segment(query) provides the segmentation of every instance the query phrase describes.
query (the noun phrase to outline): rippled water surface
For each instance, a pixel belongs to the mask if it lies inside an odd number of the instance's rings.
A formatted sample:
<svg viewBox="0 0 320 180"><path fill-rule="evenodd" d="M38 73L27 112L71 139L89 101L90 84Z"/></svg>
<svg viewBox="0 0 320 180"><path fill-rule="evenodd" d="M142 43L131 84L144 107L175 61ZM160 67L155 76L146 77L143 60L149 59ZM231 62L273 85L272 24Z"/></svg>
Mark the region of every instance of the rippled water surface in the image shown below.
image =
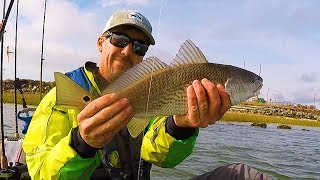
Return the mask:
<svg viewBox="0 0 320 180"><path fill-rule="evenodd" d="M312 128L295 126L290 130L285 130L277 129L275 125L269 125L266 129L251 127L250 124L238 123L228 124L230 123L218 123L205 129L201 129L199 137L193 153L182 163L173 169L164 169L153 167L152 175L153 179L186 179L211 171L217 167L233 163L244 163L262 171L271 177L277 179L320 179L320 128ZM301 129L307 129L307 132Z"/></svg>
<svg viewBox="0 0 320 180"><path fill-rule="evenodd" d="M232 163L244 163L254 167L266 173L271 177L278 179L320 179L320 128L315 128L295 126L290 130L281 130L276 128L276 125L269 125L266 129L251 127L250 124L241 123L234 123L232 124L220 122L205 129L201 129L194 151L187 159L175 168L171 169L163 169L154 166L152 170L152 179L187 179L204 173L212 170L218 167ZM13 135L15 131L14 105L10 104L4 104L4 113L5 135ZM23 123L19 120L19 132L21 132ZM21 109L20 105L17 109ZM310 131L301 130L306 129Z"/></svg>
<svg viewBox="0 0 320 180"><path fill-rule="evenodd" d="M4 134L7 136L14 136L14 135L16 131L16 127L15 112L15 108L14 104L5 104L3 105L4 129ZM23 128L24 122L19 120L18 123L18 131L21 136L22 134L21 132ZM17 111L21 110L22 108L22 106L18 105L17 107Z"/></svg>

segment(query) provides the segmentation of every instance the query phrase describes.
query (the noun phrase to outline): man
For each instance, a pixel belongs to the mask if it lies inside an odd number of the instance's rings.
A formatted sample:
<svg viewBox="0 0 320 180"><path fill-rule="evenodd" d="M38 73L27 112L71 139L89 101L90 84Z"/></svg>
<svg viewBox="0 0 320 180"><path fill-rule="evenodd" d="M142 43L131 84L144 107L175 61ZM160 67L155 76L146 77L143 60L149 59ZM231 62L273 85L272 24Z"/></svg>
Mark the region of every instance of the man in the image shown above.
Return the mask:
<svg viewBox="0 0 320 180"><path fill-rule="evenodd" d="M30 176L35 179L150 179L151 163L163 167L174 167L185 159L191 153L198 134L199 127L206 127L222 117L225 112L230 108L230 100L222 85L216 85L206 79L194 81L187 89L188 105L188 113L184 115L175 115L167 117L158 117L152 118L145 134L141 134L136 138L132 138L128 133L126 126L133 116L133 109L128 99L118 97L116 93L107 94L91 102L82 110L55 106L56 88L52 89L44 98L39 105L30 124L23 146ZM94 63L87 62L85 66L65 74L88 91L99 93L128 69L141 62L147 50L149 45L154 45L155 41L151 33L152 29L148 20L142 15L135 11L121 10L115 12L107 22L101 36L97 39L97 48L100 55L100 60L98 68Z"/></svg>

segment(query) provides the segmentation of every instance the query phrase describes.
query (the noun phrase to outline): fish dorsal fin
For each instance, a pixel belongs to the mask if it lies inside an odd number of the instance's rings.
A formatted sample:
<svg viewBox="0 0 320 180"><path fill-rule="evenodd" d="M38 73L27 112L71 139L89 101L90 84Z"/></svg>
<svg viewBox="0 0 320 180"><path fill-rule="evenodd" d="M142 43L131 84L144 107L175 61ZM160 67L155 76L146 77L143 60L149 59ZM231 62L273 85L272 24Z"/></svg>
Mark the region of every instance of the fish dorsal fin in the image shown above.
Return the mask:
<svg viewBox="0 0 320 180"><path fill-rule="evenodd" d="M152 57L145 58L147 59L134 66L127 71L112 83L107 87L103 94L109 93L116 92L132 84L138 80L152 73L161 69L168 68L169 66L157 58L158 57L150 56Z"/></svg>
<svg viewBox="0 0 320 180"><path fill-rule="evenodd" d="M187 40L186 40L184 44L182 44L172 63L171 62L170 66L176 66L188 64L204 63L208 63L208 62L204 55L198 47L189 39Z"/></svg>

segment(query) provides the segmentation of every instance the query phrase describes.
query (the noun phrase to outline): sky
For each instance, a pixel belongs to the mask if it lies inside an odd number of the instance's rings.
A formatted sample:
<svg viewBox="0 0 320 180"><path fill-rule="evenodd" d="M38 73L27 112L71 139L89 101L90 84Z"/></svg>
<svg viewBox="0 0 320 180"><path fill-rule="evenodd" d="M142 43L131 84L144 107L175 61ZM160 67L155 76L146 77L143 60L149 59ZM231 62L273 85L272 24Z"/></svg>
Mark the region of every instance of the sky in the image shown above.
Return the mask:
<svg viewBox="0 0 320 180"><path fill-rule="evenodd" d="M96 42L107 20L115 10L124 9L132 9L137 10L149 19L153 27L153 35L156 40L156 46L151 46L145 57L156 56L166 63L170 63L175 56L180 46L187 39L191 39L203 52L209 62L225 64L241 67L261 75L264 80L264 84L259 96L273 102L289 102L297 104L320 106L320 22L320 1L314 0L303 1L297 0L202 0L195 1L189 0L79 0L48 0L45 26L43 56L43 81L54 81L53 72L66 72L81 66L87 61L98 62L99 56L96 46ZM45 0L19 0L19 7L16 60L17 64L17 77L24 79L40 80L41 43L44 5ZM8 58L6 54L8 45L11 52L15 51L15 31L16 3L11 12L4 39L4 79L14 79L15 55L11 53ZM1 8L4 2L0 2Z"/></svg>

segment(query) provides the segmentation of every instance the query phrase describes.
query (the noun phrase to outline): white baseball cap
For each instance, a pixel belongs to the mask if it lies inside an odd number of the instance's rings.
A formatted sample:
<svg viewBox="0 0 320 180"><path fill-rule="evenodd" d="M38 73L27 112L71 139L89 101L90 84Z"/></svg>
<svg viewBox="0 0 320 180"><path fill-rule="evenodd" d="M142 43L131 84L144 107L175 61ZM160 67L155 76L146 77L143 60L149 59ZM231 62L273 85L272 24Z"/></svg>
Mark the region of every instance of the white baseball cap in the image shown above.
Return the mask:
<svg viewBox="0 0 320 180"><path fill-rule="evenodd" d="M155 45L155 41L151 33L152 33L152 27L148 19L138 12L134 10L119 10L114 12L107 22L103 30L102 34L111 29L118 26L123 25L131 25L136 27L143 31L147 36L151 45Z"/></svg>

